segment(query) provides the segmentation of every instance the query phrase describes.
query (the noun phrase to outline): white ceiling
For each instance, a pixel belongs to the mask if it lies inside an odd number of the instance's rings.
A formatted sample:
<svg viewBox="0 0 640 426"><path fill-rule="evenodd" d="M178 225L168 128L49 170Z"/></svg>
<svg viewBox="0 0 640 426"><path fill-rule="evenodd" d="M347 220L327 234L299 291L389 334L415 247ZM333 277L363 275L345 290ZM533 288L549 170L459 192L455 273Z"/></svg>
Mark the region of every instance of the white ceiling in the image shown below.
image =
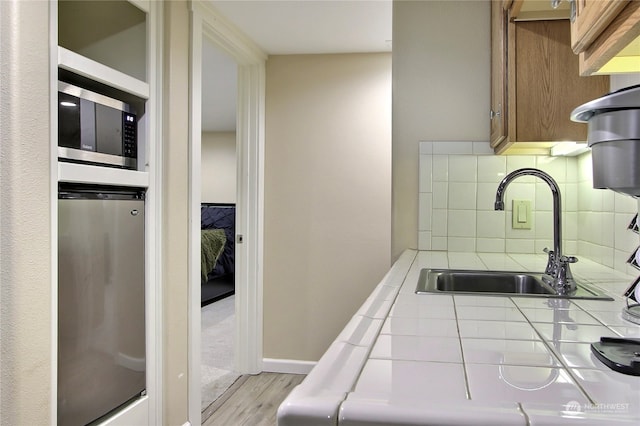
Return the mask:
<svg viewBox="0 0 640 426"><path fill-rule="evenodd" d="M250 38L269 55L374 52L390 52L392 32L392 0L290 0L286 1L272 0L210 0L216 9ZM236 67L231 58L216 49L214 45L204 42L203 47L203 117L202 126L204 131L235 131Z"/></svg>
<svg viewBox="0 0 640 426"><path fill-rule="evenodd" d="M392 0L291 0L287 1L265 0L248 0L244 1L212 0L213 6L246 34L269 55L291 54L322 53L378 52L391 50L391 26Z"/></svg>

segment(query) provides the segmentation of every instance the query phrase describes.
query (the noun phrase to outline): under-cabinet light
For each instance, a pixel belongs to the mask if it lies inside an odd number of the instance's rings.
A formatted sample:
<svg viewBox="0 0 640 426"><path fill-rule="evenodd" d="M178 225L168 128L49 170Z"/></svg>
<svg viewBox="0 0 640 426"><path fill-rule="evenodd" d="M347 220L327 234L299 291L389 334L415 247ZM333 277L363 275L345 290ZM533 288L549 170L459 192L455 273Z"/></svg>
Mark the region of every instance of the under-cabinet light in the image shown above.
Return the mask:
<svg viewBox="0 0 640 426"><path fill-rule="evenodd" d="M592 75L606 75L624 73L635 73L640 72L640 36L632 41L610 60Z"/></svg>
<svg viewBox="0 0 640 426"><path fill-rule="evenodd" d="M586 152L590 149L589 148L586 143L568 142L560 142L550 148L550 156L577 156Z"/></svg>

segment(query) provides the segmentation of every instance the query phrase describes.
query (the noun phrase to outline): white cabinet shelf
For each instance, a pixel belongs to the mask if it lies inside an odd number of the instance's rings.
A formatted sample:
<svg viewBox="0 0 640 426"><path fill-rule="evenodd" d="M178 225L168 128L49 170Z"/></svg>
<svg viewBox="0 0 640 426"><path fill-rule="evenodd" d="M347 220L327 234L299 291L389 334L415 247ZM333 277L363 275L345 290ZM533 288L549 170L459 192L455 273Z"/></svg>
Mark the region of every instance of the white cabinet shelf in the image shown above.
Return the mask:
<svg viewBox="0 0 640 426"><path fill-rule="evenodd" d="M58 182L84 183L93 184L122 186L146 188L149 186L149 176L147 172L88 165L64 162L58 162Z"/></svg>
<svg viewBox="0 0 640 426"><path fill-rule="evenodd" d="M145 100L149 98L150 92L149 84L109 67L76 53L58 45L58 67L82 76L134 95Z"/></svg>

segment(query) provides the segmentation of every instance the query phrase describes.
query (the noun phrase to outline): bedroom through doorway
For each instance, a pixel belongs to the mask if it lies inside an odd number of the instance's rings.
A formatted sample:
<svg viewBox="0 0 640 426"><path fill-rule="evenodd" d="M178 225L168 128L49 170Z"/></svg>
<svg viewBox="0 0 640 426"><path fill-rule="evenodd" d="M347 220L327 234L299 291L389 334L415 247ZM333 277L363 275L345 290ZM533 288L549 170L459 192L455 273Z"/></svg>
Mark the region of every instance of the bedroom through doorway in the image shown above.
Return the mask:
<svg viewBox="0 0 640 426"><path fill-rule="evenodd" d="M235 311L235 236L237 180L236 129L237 81L238 66L233 59L204 37L202 44L202 75L201 164L201 334L201 409L203 422L210 414L212 405L240 376L234 365L236 324Z"/></svg>

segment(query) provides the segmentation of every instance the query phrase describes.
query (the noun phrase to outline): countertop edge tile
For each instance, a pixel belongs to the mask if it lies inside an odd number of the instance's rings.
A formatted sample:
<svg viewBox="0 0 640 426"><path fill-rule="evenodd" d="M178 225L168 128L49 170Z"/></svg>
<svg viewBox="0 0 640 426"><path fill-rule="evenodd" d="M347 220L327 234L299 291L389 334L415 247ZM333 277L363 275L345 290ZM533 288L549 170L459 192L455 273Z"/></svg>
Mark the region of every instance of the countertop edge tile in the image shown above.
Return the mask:
<svg viewBox="0 0 640 426"><path fill-rule="evenodd" d="M600 325L565 322L535 322L537 314L532 309L555 309L552 304L543 304L534 298L509 298L512 310L501 308L503 312L519 312L523 319L513 331L499 330L494 327L485 332L492 336L502 332L505 337L475 337L473 328L465 330L465 336L461 338L459 321L475 321L484 326L482 320L465 319L455 314L458 308L465 318L472 310L468 308L478 304L478 312L484 310L495 318L497 306L482 306L482 296L476 301L458 296L416 294L415 289L420 272L423 268L488 269L502 264L508 266L523 265L523 270L536 270L544 260L542 255L479 254L406 250L376 287L306 379L289 395L281 407L284 422L279 422L280 426L337 424L346 426L391 425L395 422L404 425L454 424L459 425L484 423L488 424L531 425L564 424L601 425L604 417L602 413L586 410L567 414L566 404L574 403L563 399L572 398L583 407L595 400L585 387L575 382L581 370L593 370L592 377L604 377L597 374L616 374L596 367L593 360L572 361L563 358L562 346L576 350L572 342L586 344L598 338L595 334L640 336L640 325L619 323L611 314L622 308L622 297L616 296L612 302L584 301L569 301L557 309L565 309L569 313L585 311ZM405 391L401 376L392 376L392 386L383 394L374 394L369 386L379 382L376 375L368 374L366 381L358 383L368 360L373 360L371 351L380 336L408 336L391 330L381 334L384 323L390 318L400 318L412 328L429 319L454 319L459 335L450 337L459 340L465 374L464 384L468 391L472 386L471 400L453 399L435 404L420 405L396 398ZM490 389L494 385L477 387L477 380L491 373L491 364L478 364L464 359L463 340L473 339L532 340L545 345L560 363L552 366L521 366L520 379L530 380L546 369L555 369L572 384L555 386L553 393L542 398L528 398L526 391L513 398L503 384L502 397ZM623 286L628 276L587 260L576 276L587 277L589 282L606 290ZM607 424L640 424L640 396L637 407L634 403L628 412L608 413ZM400 364L416 362L416 367L403 366L404 376L409 378L418 364L433 362L428 360L399 360ZM496 324L517 324L513 320L516 316L510 314L492 321ZM585 385L601 396L609 388L594 387L593 380ZM586 357L584 347L579 350L566 355ZM617 386L625 380L605 380L608 386ZM613 393L620 395L625 386L610 388ZM479 388L484 395L481 399L473 399ZM534 338L520 339L509 336L527 335ZM602 325L613 318L616 324ZM526 333L526 324L535 334ZM424 384L437 386L438 380ZM469 383L469 373L474 380L476 384ZM391 369L383 374L397 374ZM461 302L459 306L453 301L456 297ZM502 304L492 300L488 305ZM584 316L583 321L590 322L590 317ZM424 375L432 370L422 370Z"/></svg>

